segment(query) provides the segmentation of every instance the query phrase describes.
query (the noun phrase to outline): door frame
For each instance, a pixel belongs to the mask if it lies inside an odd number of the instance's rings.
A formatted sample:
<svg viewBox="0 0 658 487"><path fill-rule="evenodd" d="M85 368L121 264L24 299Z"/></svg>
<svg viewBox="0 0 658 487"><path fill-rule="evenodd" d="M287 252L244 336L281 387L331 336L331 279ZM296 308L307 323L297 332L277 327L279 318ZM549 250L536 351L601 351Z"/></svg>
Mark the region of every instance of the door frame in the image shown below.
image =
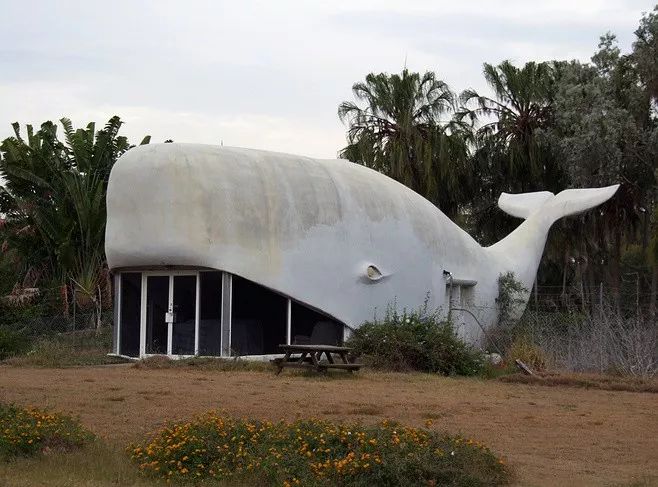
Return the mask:
<svg viewBox="0 0 658 487"><path fill-rule="evenodd" d="M168 311L172 311L174 290L174 276L193 276L196 278L195 283L195 318L194 355L172 355L173 331L173 323L167 323L167 351L166 355L172 357L185 358L198 355L199 347L200 277L200 271L186 270L159 270L157 271L142 271L141 294L140 325L140 346L139 355L142 357L149 357L161 354L146 354L146 326L147 304L147 281L149 276L166 276L169 278L168 297Z"/></svg>

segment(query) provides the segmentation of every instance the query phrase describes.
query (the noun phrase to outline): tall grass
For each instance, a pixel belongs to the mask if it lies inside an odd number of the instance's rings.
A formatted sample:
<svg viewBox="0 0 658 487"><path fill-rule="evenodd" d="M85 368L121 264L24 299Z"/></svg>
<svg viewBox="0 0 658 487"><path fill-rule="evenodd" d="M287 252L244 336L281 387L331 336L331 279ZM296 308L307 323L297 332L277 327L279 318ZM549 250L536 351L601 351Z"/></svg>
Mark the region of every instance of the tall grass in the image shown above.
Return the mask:
<svg viewBox="0 0 658 487"><path fill-rule="evenodd" d="M605 306L592 315L586 315L579 313L566 313L527 311L518 323L507 327L497 326L488 333L512 356L518 350L519 344L523 344L541 355L541 359L548 367L573 372L586 372L609 373L635 377L650 378L658 376L658 323L641 316L623 316L611 307Z"/></svg>

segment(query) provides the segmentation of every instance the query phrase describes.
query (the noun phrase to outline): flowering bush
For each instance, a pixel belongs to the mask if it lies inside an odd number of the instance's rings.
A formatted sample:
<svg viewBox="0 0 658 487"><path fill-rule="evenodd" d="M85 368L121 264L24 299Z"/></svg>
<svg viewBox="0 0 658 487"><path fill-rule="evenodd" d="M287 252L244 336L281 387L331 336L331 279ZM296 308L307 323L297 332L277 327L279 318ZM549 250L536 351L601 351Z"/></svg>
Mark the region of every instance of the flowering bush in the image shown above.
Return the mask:
<svg viewBox="0 0 658 487"><path fill-rule="evenodd" d="M417 311L402 313L389 309L383 320L375 320L362 324L353 334L348 342L348 346L352 347L354 352L363 356L372 367L400 371L413 370L451 375L476 375L482 371L485 362L482 353L457 337L451 322L439 320L438 313L428 313L425 307Z"/></svg>
<svg viewBox="0 0 658 487"><path fill-rule="evenodd" d="M507 483L509 476L507 466L484 446L476 441L442 435L425 429L411 428L387 422L372 427L338 425L326 421L308 420L291 423L227 419L213 411L186 423L174 424L165 428L144 445L134 445L129 448L130 455L144 474L169 480L199 479L238 480L285 486L300 485L384 486L389 485L447 485L458 486L501 485Z"/></svg>
<svg viewBox="0 0 658 487"><path fill-rule="evenodd" d="M53 448L68 450L82 446L93 439L93 435L84 429L77 420L70 417L33 408L22 408L0 404L0 459L7 459L17 456L34 454L38 452Z"/></svg>

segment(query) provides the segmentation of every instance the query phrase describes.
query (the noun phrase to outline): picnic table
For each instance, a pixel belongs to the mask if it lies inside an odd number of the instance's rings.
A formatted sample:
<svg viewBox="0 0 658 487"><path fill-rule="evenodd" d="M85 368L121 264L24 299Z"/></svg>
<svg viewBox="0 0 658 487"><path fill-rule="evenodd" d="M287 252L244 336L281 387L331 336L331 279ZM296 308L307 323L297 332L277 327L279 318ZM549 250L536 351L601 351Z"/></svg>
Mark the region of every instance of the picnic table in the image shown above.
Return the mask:
<svg viewBox="0 0 658 487"><path fill-rule="evenodd" d="M352 348L329 345L303 344L295 345L297 344L287 345L283 344L278 347L285 352L284 358L276 358L271 361L274 366L277 367L277 375L286 367L291 367L313 369L319 372L331 369L340 369L352 372L360 369L361 364L350 362L348 355ZM339 361L335 360L334 355L336 355ZM322 360L323 354L327 360Z"/></svg>

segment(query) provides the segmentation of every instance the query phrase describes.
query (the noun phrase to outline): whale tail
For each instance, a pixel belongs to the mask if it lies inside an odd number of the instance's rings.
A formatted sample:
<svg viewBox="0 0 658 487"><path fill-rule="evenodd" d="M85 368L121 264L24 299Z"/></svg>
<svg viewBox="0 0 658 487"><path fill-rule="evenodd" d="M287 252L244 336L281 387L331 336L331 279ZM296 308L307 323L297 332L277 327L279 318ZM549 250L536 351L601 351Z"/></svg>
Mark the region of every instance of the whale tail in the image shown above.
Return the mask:
<svg viewBox="0 0 658 487"><path fill-rule="evenodd" d="M519 194L501 193L498 204L501 209L512 216L525 219L523 223L506 237L487 249L498 263L498 269L501 274L511 271L527 290L532 288L550 228L554 222L563 217L578 214L602 204L614 195L620 185L615 185L601 188L575 189L564 190L556 195L549 192L539 192Z"/></svg>
<svg viewBox="0 0 658 487"><path fill-rule="evenodd" d="M549 225L562 217L574 215L595 207L603 203L612 197L618 189L619 184L601 188L571 189L565 190L555 195L548 191L517 194L502 193L499 198L498 205L502 210L511 215L519 218L528 219L535 214L548 221Z"/></svg>

